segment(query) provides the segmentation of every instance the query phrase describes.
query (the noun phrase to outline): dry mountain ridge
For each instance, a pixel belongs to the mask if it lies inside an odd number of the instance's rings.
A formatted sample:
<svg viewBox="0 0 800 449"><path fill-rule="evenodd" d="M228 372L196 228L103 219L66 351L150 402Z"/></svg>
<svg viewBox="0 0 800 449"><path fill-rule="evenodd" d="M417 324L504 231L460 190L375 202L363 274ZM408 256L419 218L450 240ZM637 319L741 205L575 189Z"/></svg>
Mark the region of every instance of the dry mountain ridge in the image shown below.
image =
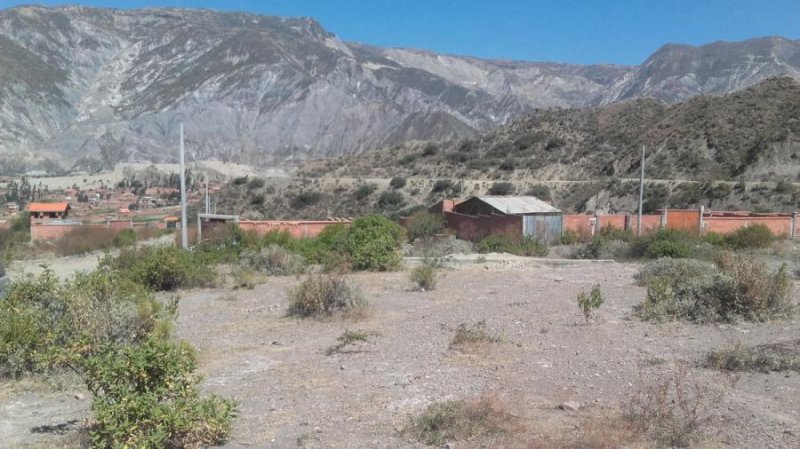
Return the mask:
<svg viewBox="0 0 800 449"><path fill-rule="evenodd" d="M541 110L498 129L468 138L440 143L410 143L387 150L354 155L336 160L306 164L305 173L314 175L383 177L408 176L425 178L579 180L638 177L641 146L648 148L646 163L650 178L684 180L711 180L796 181L800 168L800 82L788 77L776 77L735 93L722 96L697 96L681 103L671 105L655 99L641 98L599 107L579 109Z"/></svg>
<svg viewBox="0 0 800 449"><path fill-rule="evenodd" d="M390 146L412 140L444 141L463 138L499 127L540 108L593 106L641 96L651 96L673 102L701 93L728 93L779 73L800 79L800 42L778 38L696 47L664 47L640 67L496 61L404 49L386 49L342 41L311 19L291 19L235 13L177 9L118 10L85 8L79 6L50 8L23 6L0 11L0 153L0 172L13 173L39 168L57 172L58 167L92 171L123 161L174 161L178 122L186 122L189 159L214 159L259 164L314 157L328 157Z"/></svg>

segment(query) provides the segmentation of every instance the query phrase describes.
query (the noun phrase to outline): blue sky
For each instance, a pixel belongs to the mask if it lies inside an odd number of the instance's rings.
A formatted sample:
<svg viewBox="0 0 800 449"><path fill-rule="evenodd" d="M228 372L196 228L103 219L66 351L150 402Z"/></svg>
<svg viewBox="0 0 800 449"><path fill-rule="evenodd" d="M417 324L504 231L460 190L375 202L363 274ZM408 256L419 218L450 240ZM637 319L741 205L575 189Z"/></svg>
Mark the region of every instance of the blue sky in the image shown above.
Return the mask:
<svg viewBox="0 0 800 449"><path fill-rule="evenodd" d="M189 7L245 11L272 15L313 17L342 39L383 46L421 48L440 52L491 58L582 63L638 64L665 43L701 44L721 40L741 40L754 37L779 35L800 40L800 0L527 0L395 0L391 1L359 0L86 0L81 5L126 8L161 6ZM31 2L0 0L0 9ZM39 1L46 5L64 4L64 1Z"/></svg>

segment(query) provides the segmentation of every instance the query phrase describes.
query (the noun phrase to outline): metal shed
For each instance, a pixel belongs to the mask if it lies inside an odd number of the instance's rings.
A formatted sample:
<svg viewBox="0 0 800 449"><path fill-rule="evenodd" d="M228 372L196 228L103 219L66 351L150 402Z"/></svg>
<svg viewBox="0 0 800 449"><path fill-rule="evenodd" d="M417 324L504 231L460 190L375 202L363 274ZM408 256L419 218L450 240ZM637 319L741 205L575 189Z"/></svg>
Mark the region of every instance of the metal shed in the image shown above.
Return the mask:
<svg viewBox="0 0 800 449"><path fill-rule="evenodd" d="M548 203L533 196L476 196L456 205L453 210L457 213L474 216L512 215L521 217L521 236L530 237L546 241L557 239L562 233L562 211Z"/></svg>

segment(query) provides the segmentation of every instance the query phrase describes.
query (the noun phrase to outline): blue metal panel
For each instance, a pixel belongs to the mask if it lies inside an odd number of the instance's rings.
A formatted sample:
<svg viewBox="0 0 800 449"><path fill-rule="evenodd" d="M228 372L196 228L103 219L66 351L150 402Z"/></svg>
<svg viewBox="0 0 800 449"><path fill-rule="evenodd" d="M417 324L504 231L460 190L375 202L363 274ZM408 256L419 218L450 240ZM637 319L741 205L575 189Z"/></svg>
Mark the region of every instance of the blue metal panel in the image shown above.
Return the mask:
<svg viewBox="0 0 800 449"><path fill-rule="evenodd" d="M527 215L523 217L523 235L543 241L547 242L555 240L561 236L562 228L562 216L558 215Z"/></svg>

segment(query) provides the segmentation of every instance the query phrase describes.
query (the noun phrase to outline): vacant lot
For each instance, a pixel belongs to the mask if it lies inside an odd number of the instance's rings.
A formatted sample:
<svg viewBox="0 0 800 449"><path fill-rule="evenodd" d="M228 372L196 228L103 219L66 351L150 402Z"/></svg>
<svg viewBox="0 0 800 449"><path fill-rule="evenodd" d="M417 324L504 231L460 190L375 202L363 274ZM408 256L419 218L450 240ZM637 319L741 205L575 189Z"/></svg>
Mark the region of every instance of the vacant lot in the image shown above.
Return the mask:
<svg viewBox="0 0 800 449"><path fill-rule="evenodd" d="M332 447L336 448L425 447L406 432L410 421L433 403L485 396L501 406L508 422L499 434L466 438L450 447L616 447L615 437L630 447L648 447L649 442L617 435L620 412L631 396L659 382L681 360L689 362L691 387L704 391L699 413L704 426L696 447L800 448L800 373L740 373L735 377L698 367L708 351L741 342L751 345L797 339L800 334L798 319L761 324L701 325L681 323L649 324L632 317L632 307L643 300L646 288L634 286L633 276L639 265L593 263L556 266L515 260L506 262L468 263L447 272L434 291L414 292L406 272L361 274L352 276L373 305L366 315L356 320L287 318L287 290L299 282L295 277L275 277L251 290L208 289L183 292L177 334L197 346L207 389L239 400L240 409L228 447ZM85 411L40 416L25 408L25 416L13 413L29 392L21 391L0 396L2 431L9 441L23 442L13 435L87 416ZM599 284L607 299L588 325L577 306L576 295ZM450 347L458 325L475 326L479 323L496 340ZM346 330L368 337L330 352ZM77 402L69 391L54 399L73 409ZM581 438L596 442L590 446L574 443Z"/></svg>

